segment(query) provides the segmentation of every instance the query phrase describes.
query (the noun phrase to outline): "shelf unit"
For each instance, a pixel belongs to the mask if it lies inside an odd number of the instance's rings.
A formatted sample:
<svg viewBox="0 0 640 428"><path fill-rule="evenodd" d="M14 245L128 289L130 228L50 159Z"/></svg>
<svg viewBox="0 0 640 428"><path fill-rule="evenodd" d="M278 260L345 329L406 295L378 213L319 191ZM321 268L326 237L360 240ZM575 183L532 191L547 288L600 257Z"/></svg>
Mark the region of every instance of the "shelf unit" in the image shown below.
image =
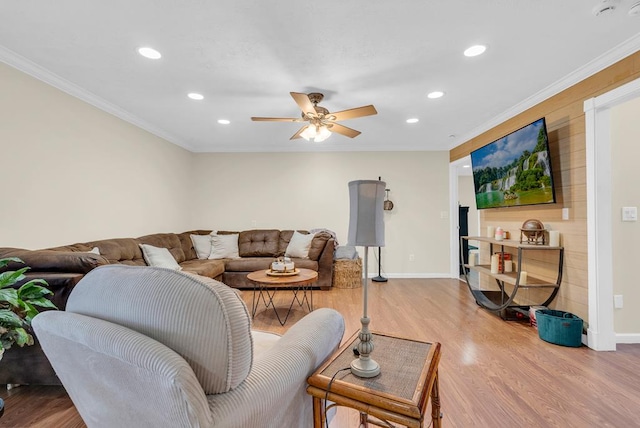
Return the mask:
<svg viewBox="0 0 640 428"><path fill-rule="evenodd" d="M564 247L553 247L548 245L522 242L514 240L497 240L493 238L483 237L462 236L460 248L463 249L463 243L470 240L488 243L490 256L496 253L506 254L505 248L514 249L517 253L516 267L514 272L498 273L491 272L491 265L476 265L464 264L463 275L470 291L476 300L477 304L490 311L498 313L504 319L528 319L529 305L519 305L513 304L519 289L534 289L549 290L548 296L537 305L546 306L553 301L558 292L562 279L564 252ZM536 272L527 272L526 284L521 284L522 263L526 260L527 254L533 251L557 252L557 276L554 282L535 277ZM499 290L490 290L474 289L469 279L469 271L474 271L481 275L485 275L496 280ZM504 257L501 257L500 271L504 271ZM506 284L512 286L512 290L507 290Z"/></svg>

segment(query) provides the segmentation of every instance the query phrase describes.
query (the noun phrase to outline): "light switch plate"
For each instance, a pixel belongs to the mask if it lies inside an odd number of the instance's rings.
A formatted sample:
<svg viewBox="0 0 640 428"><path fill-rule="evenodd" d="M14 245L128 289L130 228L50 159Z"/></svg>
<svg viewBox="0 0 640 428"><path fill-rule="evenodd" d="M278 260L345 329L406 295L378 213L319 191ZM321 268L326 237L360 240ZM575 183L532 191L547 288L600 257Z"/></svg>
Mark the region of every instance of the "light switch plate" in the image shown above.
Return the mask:
<svg viewBox="0 0 640 428"><path fill-rule="evenodd" d="M569 220L569 208L562 208L562 219L565 220Z"/></svg>
<svg viewBox="0 0 640 428"><path fill-rule="evenodd" d="M622 210L622 221L626 221L629 222L633 221L637 221L637 207L623 207Z"/></svg>

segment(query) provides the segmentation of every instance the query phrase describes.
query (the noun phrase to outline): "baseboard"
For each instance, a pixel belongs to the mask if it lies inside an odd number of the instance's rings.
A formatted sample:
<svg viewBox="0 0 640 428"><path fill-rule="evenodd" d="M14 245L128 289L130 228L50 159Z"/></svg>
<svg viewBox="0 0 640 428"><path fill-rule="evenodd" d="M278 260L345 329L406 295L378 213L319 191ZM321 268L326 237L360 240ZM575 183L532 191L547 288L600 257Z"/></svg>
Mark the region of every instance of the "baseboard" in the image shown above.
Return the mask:
<svg viewBox="0 0 640 428"><path fill-rule="evenodd" d="M630 333L632 334L616 334L615 336L617 345L618 344L639 344L640 342L640 334L636 333L637 334Z"/></svg>
<svg viewBox="0 0 640 428"><path fill-rule="evenodd" d="M383 273L383 277L384 276L388 278L407 279L434 279L451 278L450 273Z"/></svg>

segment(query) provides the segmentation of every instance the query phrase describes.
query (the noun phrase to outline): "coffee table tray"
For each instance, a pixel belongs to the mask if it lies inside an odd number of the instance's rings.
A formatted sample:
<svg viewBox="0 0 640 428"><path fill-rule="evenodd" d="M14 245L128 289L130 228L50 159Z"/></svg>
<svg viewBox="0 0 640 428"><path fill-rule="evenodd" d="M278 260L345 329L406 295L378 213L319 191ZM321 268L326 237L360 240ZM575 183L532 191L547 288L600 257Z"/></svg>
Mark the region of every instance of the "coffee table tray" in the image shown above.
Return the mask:
<svg viewBox="0 0 640 428"><path fill-rule="evenodd" d="M266 270L266 274L270 276L279 277L293 276L299 274L300 270L296 268L292 271L284 272L272 271L269 269Z"/></svg>

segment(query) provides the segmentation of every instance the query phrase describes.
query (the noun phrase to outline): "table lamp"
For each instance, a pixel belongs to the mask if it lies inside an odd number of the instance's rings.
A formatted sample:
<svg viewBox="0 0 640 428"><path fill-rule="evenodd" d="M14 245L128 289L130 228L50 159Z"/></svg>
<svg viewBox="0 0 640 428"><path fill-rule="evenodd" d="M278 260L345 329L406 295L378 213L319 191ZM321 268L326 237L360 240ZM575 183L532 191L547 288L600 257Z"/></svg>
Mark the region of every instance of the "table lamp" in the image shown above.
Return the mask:
<svg viewBox="0 0 640 428"><path fill-rule="evenodd" d="M348 246L364 246L363 304L363 316L361 320L362 327L358 337L360 341L357 347L360 356L351 363L351 372L356 376L364 378L374 377L380 373L379 364L369 357L374 348L372 337L368 327L370 321L367 310L368 288L368 255L369 247L379 247L384 246L384 232L383 209L386 183L379 180L358 180L349 182L350 214L348 237Z"/></svg>

